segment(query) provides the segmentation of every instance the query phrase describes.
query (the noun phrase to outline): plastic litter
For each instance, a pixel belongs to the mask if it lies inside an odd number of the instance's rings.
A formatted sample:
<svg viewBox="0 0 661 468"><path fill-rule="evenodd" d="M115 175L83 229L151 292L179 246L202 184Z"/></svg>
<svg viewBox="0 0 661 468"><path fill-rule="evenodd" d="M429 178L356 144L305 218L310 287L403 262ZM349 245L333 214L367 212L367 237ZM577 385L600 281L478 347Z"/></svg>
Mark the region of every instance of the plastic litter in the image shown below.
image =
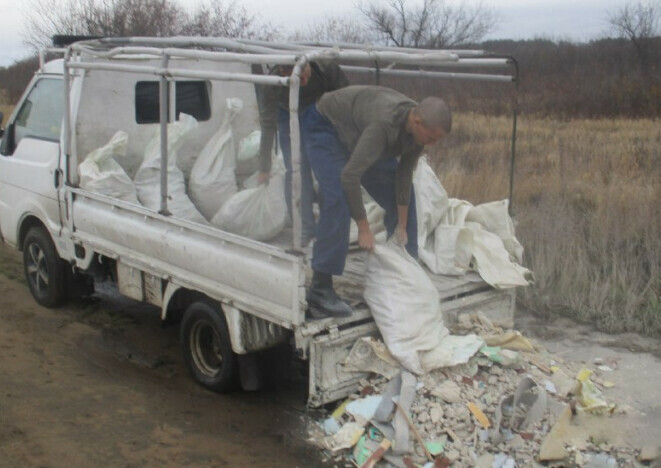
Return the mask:
<svg viewBox="0 0 661 468"><path fill-rule="evenodd" d="M371 395L364 398L350 402L346 407L346 412L351 415L360 423L366 425L373 417L383 398L381 395Z"/></svg>
<svg viewBox="0 0 661 468"><path fill-rule="evenodd" d="M495 456L495 458L492 463L492 468L515 468L516 464L514 459L504 454L500 453Z"/></svg>
<svg viewBox="0 0 661 468"><path fill-rule="evenodd" d="M518 331L510 331L495 335L482 336L485 342L489 346L493 346L511 350L519 351L534 352L535 349L531 342Z"/></svg>
<svg viewBox="0 0 661 468"><path fill-rule="evenodd" d="M519 383L515 392L513 395L508 395L502 398L499 405L496 410L494 425L491 435L491 439L494 443L503 440L503 435L501 431L501 424L509 411L508 428L513 431L522 431L532 424L541 419L545 412L547 405L547 395L545 390L541 387L530 377L524 377ZM519 415L519 410L521 407L525 408L523 416ZM507 412L506 408L513 408Z"/></svg>
<svg viewBox="0 0 661 468"><path fill-rule="evenodd" d="M603 453L599 453L591 456L588 462L583 466L586 468L617 468L618 464L616 459L608 454Z"/></svg>
<svg viewBox="0 0 661 468"><path fill-rule="evenodd" d="M360 439L365 430L363 426L354 422L348 422L338 432L328 437L324 441L326 448L333 452L353 447Z"/></svg>
<svg viewBox="0 0 661 468"><path fill-rule="evenodd" d="M602 393L597 389L594 383L589 379L593 372L587 369L583 369L578 373L577 378L578 384L576 390L577 399L578 399L577 409L588 412L597 413L602 413L607 412L611 413L615 410L616 406L615 404L609 404L601 397Z"/></svg>
<svg viewBox="0 0 661 468"><path fill-rule="evenodd" d="M475 402L470 402L467 406L468 408L475 417L477 421L481 424L484 429L488 429L491 427L491 423L487 417Z"/></svg>

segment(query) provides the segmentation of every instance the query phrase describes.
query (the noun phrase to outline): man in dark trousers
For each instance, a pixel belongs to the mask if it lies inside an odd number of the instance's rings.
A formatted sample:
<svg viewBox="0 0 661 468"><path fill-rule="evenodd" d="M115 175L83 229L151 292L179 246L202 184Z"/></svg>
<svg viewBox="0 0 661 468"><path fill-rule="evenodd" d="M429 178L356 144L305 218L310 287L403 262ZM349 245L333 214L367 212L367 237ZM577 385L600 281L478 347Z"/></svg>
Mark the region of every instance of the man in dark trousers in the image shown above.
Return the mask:
<svg viewBox="0 0 661 468"><path fill-rule="evenodd" d="M350 219L354 219L358 226L360 247L372 251L375 241L367 220L361 193L361 184L386 212L384 222L389 236L393 235L417 259L417 224L412 177L423 146L436 143L451 131L452 121L450 109L442 99L435 97L424 98L419 104L393 89L377 86L350 86L323 95L316 105L306 109L300 122L305 132L304 145L310 166L319 184L320 198L320 215L312 258L313 280L306 297L313 317L352 315L352 308L339 298L333 289L332 276L343 274L349 243Z"/></svg>
<svg viewBox="0 0 661 468"><path fill-rule="evenodd" d="M292 182L291 146L290 141L289 88L280 86L264 86L260 111L261 136L260 145L260 168L257 181L264 184L269 178L271 167L271 156L277 127L286 170L285 179L285 197L290 217L292 212L291 202ZM320 62L308 63L302 71L300 78L299 107L300 112L312 105L326 92L336 90L348 85L348 80L338 65L332 62ZM316 224L313 211L313 202L314 196L312 175L303 146L301 146L301 204L302 236L301 244L306 247L314 236ZM274 66L270 73L290 77L293 66ZM301 127L301 141L305 137Z"/></svg>

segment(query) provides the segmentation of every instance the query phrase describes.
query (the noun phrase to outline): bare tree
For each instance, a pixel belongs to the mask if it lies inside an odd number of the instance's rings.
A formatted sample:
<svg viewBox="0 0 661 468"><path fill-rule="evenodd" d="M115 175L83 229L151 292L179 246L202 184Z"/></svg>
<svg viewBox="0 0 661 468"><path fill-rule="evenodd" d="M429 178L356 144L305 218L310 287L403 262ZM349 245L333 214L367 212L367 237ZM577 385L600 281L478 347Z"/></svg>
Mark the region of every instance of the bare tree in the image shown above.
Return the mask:
<svg viewBox="0 0 661 468"><path fill-rule="evenodd" d="M639 58L641 66L645 72L648 70L648 56L650 44L652 38L661 34L661 2L658 0L640 0L638 1L631 1L613 12L608 13L608 22L615 33L620 36L629 39L634 47Z"/></svg>
<svg viewBox="0 0 661 468"><path fill-rule="evenodd" d="M154 36L164 36L178 33L181 28L181 23L186 14L177 4L167 0L32 0L26 14L27 25L24 35L25 43L37 50L50 43L50 38L55 34L114 36L120 37L131 35Z"/></svg>
<svg viewBox="0 0 661 468"><path fill-rule="evenodd" d="M268 40L273 39L278 33L277 28L270 23L261 22L257 16L250 13L241 5L235 1L207 0L191 16L182 29L182 34L196 36L241 37Z"/></svg>
<svg viewBox="0 0 661 468"><path fill-rule="evenodd" d="M463 3L453 6L446 0L423 0L421 4L410 6L406 0L372 0L368 3L359 5L360 10L364 17L368 28L375 32L383 42L400 47L429 48L433 49L460 45L481 40L485 35L494 29L498 22L497 15L480 0L473 4Z"/></svg>
<svg viewBox="0 0 661 468"><path fill-rule="evenodd" d="M327 16L320 20L310 23L303 29L295 31L290 38L296 41L341 42L350 43L363 43L372 42L374 38L359 20L352 16Z"/></svg>
<svg viewBox="0 0 661 468"><path fill-rule="evenodd" d="M276 33L276 29L269 24L259 23L258 19L234 1L216 0L209 0L190 14L173 0L31 0L25 14L27 27L24 33L25 43L36 50L50 44L51 37L56 34L107 36L123 37L128 36L146 36L199 35L260 38L269 39Z"/></svg>

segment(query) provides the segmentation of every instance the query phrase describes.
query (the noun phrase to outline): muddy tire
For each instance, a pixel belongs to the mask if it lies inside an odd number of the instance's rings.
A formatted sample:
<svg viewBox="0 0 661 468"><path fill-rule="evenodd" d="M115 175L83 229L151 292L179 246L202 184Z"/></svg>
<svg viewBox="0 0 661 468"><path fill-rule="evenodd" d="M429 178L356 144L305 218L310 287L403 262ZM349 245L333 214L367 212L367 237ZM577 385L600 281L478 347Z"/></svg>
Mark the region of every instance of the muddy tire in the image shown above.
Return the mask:
<svg viewBox="0 0 661 468"><path fill-rule="evenodd" d="M186 309L180 327L180 336L184 360L193 378L200 384L210 390L221 393L228 392L236 389L238 372L237 356L233 353L228 328L222 311L205 302L195 302Z"/></svg>
<svg viewBox="0 0 661 468"><path fill-rule="evenodd" d="M43 227L33 227L28 231L23 244L23 260L25 277L29 288L36 301L44 307L52 308L63 304L67 298L66 283L66 265L59 256L48 232Z"/></svg>

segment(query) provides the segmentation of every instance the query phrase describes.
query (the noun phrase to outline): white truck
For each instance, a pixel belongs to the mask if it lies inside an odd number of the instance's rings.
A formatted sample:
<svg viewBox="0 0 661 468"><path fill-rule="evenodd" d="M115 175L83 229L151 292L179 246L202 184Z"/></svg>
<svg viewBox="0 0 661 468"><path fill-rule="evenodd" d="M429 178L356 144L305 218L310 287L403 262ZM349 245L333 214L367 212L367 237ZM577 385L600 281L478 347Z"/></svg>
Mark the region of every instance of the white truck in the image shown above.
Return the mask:
<svg viewBox="0 0 661 468"><path fill-rule="evenodd" d="M44 60L2 131L0 166L0 230L3 241L23 252L26 281L37 303L47 307L57 307L73 294L91 293L94 276L111 276L121 294L161 307L161 319L179 323L185 362L196 382L219 393L236 387L240 366L251 367L253 353L289 340L301 358L309 361L309 405L318 406L350 394L364 374L344 371L342 363L358 337L379 333L362 298L364 254L352 249L339 287L356 309L350 318L306 319L305 287L310 275L299 241L300 218L294 209L293 226L271 243L258 242L222 231L212 226L173 217L168 210L167 176L161 179L161 210L154 210L81 189L77 167L86 154L106 143L118 129L129 134L128 155L119 162L130 176L139 167L148 138L160 127L161 141L167 142L168 125L182 112L195 116L199 123L193 138L179 153L179 164L187 174L204 144L219 127L227 98L242 98L245 106L232 125L238 139L259 128L256 86L290 86L290 107L297 110L300 69L306 62L322 58L339 62L349 73L386 76L464 79L510 83L516 81L511 59L494 57L480 51L435 51L337 45L264 42L230 38L109 38L76 42L54 51L64 56L48 62ZM482 311L499 323L512 323L515 293L493 289L484 283L430 274L440 293L444 313L449 323L459 312ZM297 111L291 113L291 137L294 172L293 206L298 206L300 154ZM291 77L264 75L266 65L295 64ZM161 144L162 169L167 167L168 144Z"/></svg>

